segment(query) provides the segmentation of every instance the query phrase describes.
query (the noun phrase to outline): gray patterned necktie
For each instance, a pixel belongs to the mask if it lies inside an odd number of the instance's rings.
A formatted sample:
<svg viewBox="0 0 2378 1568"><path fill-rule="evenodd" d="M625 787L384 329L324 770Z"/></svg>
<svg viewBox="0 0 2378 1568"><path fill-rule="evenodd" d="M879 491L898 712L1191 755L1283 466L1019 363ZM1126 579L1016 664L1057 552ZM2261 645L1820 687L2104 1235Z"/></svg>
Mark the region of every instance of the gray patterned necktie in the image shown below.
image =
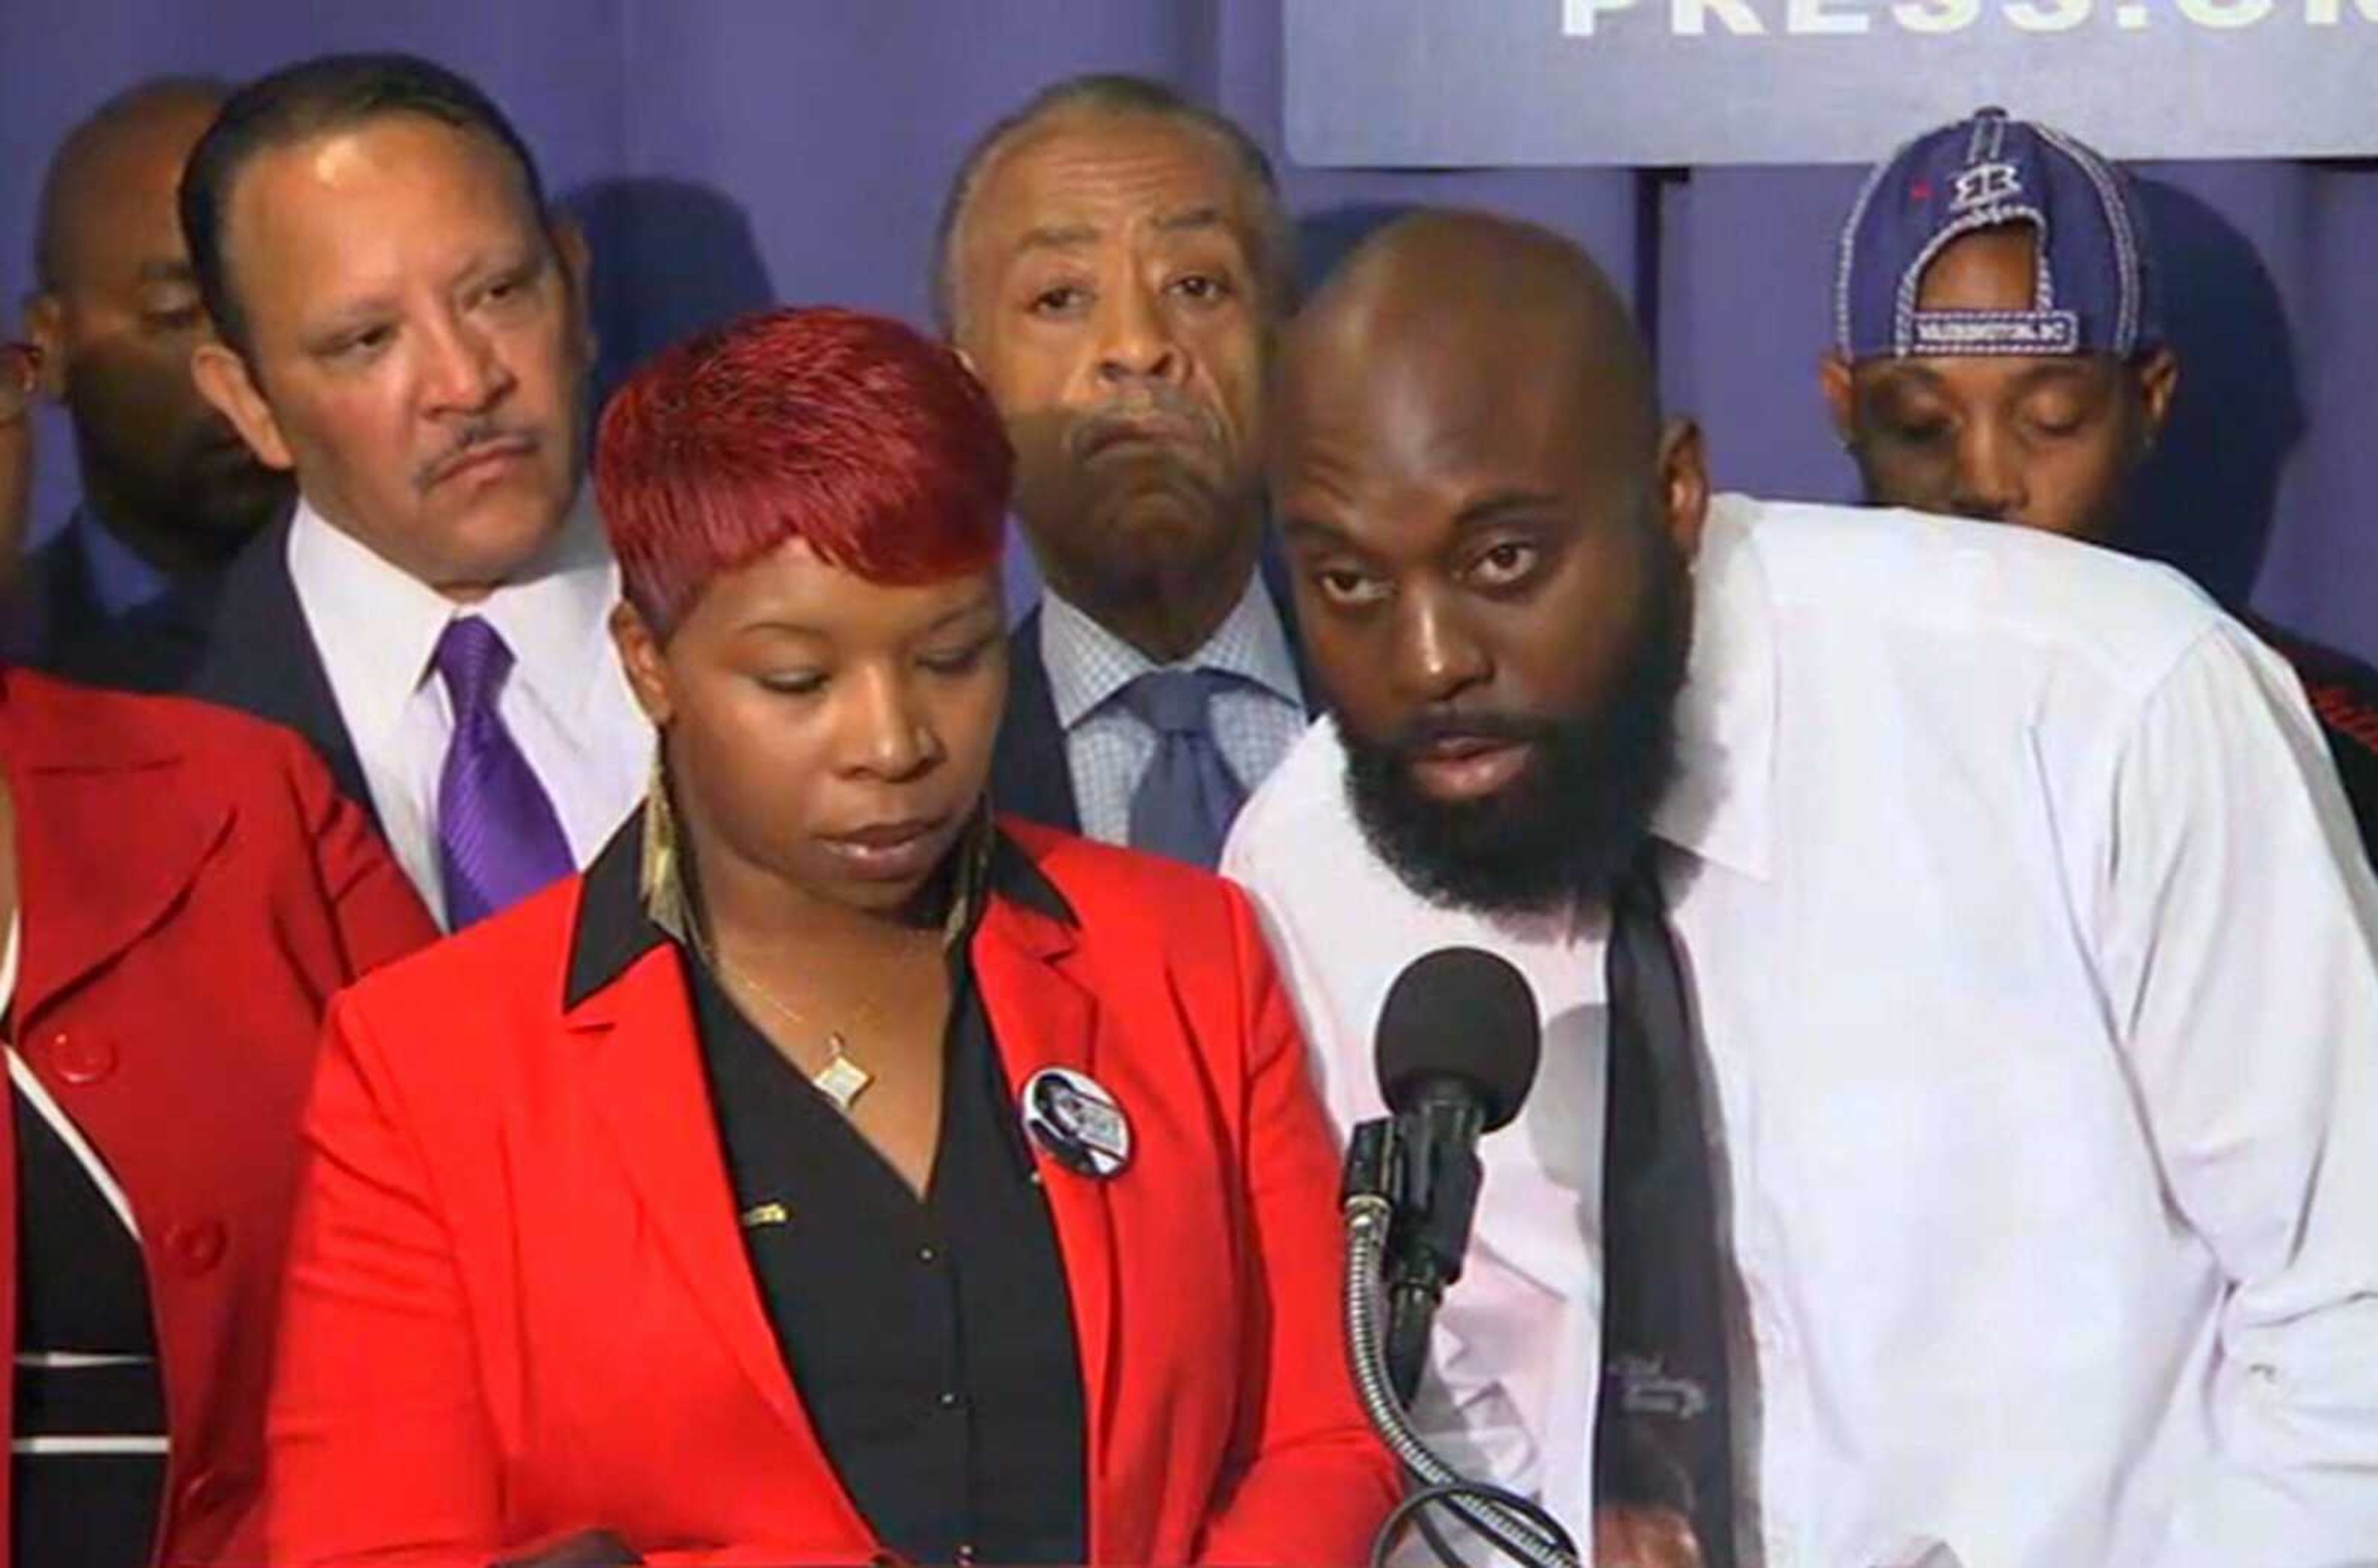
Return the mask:
<svg viewBox="0 0 2378 1568"><path fill-rule="evenodd" d="M1209 869L1215 868L1230 827L1246 794L1222 755L1211 724L1211 697L1237 679L1219 670L1155 670L1135 678L1119 695L1126 707L1157 733L1157 748L1131 798L1129 820L1130 845Z"/></svg>

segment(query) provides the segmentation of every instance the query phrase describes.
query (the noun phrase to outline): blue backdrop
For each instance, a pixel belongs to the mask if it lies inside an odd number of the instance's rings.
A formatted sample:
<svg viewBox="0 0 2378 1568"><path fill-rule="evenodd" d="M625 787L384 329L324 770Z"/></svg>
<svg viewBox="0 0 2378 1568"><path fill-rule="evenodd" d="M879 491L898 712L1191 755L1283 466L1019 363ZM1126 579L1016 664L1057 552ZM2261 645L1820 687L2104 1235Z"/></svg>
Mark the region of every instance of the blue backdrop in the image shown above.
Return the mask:
<svg viewBox="0 0 2378 1568"><path fill-rule="evenodd" d="M0 0L0 300L22 297L40 165L66 126L135 77L169 70L245 74L324 48L402 47L432 54L475 77L511 111L594 243L606 375L695 324L769 301L847 303L926 319L926 257L943 183L973 132L1049 79L1088 68L1134 70L1171 79L1238 117L1278 154L1281 147L1280 0ZM2148 164L2149 211L2172 283L2171 323L2187 365L2173 425L2151 481L2159 548L2225 596L2378 662L2378 163ZM1703 418L1722 482L1771 494L1843 498L1854 478L1824 420L1812 378L1824 341L1833 231L1856 185L1856 169L1322 171L1282 164L1286 188L1303 222L1307 269L1324 266L1381 213L1415 201L1483 205L1552 224L1587 244L1634 296L1656 344L1668 399ZM69 455L54 428L44 442L41 523L53 526L72 495Z"/></svg>

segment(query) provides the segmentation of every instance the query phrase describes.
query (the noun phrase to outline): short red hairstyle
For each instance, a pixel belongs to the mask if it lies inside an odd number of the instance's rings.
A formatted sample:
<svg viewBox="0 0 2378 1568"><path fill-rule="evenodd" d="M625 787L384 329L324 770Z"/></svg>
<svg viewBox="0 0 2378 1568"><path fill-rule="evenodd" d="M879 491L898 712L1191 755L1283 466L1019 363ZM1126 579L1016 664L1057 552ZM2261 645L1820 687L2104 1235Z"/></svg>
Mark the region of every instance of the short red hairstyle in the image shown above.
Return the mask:
<svg viewBox="0 0 2378 1568"><path fill-rule="evenodd" d="M894 319L833 307L751 314L678 343L639 368L611 399L600 420L592 467L597 497L621 570L625 593L657 636L669 634L711 581L798 538L827 562L876 582L908 584L943 581L994 566L1001 549L1014 458L990 399L952 352Z"/></svg>

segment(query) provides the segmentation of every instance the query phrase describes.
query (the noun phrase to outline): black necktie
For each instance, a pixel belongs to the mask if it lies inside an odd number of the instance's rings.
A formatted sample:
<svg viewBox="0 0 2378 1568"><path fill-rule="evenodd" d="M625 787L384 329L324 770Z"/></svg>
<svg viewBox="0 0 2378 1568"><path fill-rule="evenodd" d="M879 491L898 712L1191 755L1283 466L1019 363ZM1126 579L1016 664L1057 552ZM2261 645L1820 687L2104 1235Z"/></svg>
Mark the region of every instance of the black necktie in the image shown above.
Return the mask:
<svg viewBox="0 0 2378 1568"><path fill-rule="evenodd" d="M1653 851L1649 844L1614 892L1606 962L1608 1060L1603 1200L1604 1284L1602 1328L1603 1378L1594 1434L1595 1505L1673 1511L1691 1525L1705 1568L1732 1568L1734 1552L1725 1335L1716 1215L1686 979L1664 915Z"/></svg>

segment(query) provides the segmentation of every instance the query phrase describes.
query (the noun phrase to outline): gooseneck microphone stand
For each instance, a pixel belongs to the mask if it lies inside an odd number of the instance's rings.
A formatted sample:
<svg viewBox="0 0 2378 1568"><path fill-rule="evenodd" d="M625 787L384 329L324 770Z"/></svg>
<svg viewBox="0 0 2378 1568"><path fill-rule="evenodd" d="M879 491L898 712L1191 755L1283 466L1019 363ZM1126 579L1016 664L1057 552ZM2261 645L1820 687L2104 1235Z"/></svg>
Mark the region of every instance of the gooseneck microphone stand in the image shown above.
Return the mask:
<svg viewBox="0 0 2378 1568"><path fill-rule="evenodd" d="M1347 1237L1342 1319L1352 1378L1366 1415L1390 1451L1419 1484L1387 1518L1374 1541L1373 1568L1384 1563L1399 1527L1408 1518L1416 1523L1442 1561L1459 1565L1421 1512L1433 1504L1447 1508L1503 1553L1530 1568L1579 1568L1579 1556L1572 1538L1540 1505L1499 1487L1463 1478L1429 1448L1410 1422L1405 1405L1417 1386L1436 1303L1446 1280L1459 1272L1459 1239L1451 1272L1443 1271L1423 1237L1431 1227L1426 1185L1432 1166L1425 1125L1415 1125L1409 1137L1395 1119L1383 1118L1358 1125L1349 1144L1341 1202Z"/></svg>

